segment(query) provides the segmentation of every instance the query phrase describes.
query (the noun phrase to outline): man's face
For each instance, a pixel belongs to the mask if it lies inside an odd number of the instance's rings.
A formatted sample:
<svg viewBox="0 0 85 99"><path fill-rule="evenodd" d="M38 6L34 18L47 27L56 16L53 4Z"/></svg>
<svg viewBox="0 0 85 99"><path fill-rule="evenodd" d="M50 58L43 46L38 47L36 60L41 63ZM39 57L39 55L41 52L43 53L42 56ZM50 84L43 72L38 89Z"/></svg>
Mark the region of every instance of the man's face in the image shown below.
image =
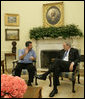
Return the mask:
<svg viewBox="0 0 85 99"><path fill-rule="evenodd" d="M32 48L32 43L30 43L28 47L29 50L33 49Z"/></svg>
<svg viewBox="0 0 85 99"><path fill-rule="evenodd" d="M67 46L65 42L64 41L63 46L64 50L67 50Z"/></svg>

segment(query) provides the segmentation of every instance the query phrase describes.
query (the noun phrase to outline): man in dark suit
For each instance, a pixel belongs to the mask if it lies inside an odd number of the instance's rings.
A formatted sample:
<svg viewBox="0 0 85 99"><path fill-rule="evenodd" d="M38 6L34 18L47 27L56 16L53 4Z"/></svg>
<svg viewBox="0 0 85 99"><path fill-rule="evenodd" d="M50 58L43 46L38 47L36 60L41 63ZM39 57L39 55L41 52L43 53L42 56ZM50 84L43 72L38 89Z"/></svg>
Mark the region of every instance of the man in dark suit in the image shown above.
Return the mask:
<svg viewBox="0 0 85 99"><path fill-rule="evenodd" d="M53 63L48 71L41 75L37 75L37 78L42 80L46 80L47 75L52 72L53 72L53 85L54 87L52 91L49 96L52 97L56 94L58 93L58 91L57 87L59 84L59 76L60 72L68 72L72 71L70 72L74 71L77 65L80 60L79 54L77 49L71 48L71 43L67 42L63 42L65 43L63 45L64 49L60 50L58 54L58 56Z"/></svg>

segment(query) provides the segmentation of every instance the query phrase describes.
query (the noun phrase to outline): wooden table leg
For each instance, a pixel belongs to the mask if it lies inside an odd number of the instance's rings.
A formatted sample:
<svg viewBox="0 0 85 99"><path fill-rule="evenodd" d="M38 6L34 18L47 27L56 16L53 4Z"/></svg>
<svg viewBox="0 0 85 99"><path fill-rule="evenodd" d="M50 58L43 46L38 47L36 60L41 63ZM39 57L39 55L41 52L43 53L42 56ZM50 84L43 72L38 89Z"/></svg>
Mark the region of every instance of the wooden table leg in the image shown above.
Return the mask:
<svg viewBox="0 0 85 99"><path fill-rule="evenodd" d="M6 54L5 57L5 64L6 70L7 72L7 67L6 58Z"/></svg>
<svg viewBox="0 0 85 99"><path fill-rule="evenodd" d="M2 67L3 72L4 74L4 63Z"/></svg>
<svg viewBox="0 0 85 99"><path fill-rule="evenodd" d="M3 73L4 73L4 60L0 62L2 63L1 64Z"/></svg>

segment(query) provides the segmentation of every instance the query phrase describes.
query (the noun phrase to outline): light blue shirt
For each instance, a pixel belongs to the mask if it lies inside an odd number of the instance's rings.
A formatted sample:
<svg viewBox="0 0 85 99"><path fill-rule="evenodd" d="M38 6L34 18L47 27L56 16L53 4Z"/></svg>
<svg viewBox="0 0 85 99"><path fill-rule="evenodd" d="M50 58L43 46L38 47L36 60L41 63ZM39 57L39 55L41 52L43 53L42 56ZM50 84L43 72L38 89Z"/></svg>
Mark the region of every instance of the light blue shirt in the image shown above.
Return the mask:
<svg viewBox="0 0 85 99"><path fill-rule="evenodd" d="M23 60L20 60L17 62L22 63L33 63L33 61L29 59L32 55L35 59L36 57L36 55L34 50L32 50L34 49L30 50L26 56L25 56ZM20 51L19 49L19 58L21 56L25 53L25 49L21 49Z"/></svg>

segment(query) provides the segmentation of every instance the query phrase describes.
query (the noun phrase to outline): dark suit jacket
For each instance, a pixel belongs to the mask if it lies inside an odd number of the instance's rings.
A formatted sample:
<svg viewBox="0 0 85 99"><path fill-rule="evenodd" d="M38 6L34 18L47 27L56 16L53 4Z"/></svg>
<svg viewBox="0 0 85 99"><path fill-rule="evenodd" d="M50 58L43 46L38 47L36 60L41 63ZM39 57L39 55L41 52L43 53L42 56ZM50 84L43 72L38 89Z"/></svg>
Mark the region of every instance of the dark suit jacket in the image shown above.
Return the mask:
<svg viewBox="0 0 85 99"><path fill-rule="evenodd" d="M80 62L80 57L79 53L77 49L71 48L69 54L69 60L70 62L74 62L74 66L75 65L79 64L77 63ZM58 56L59 59L63 59L63 58L65 51L64 49L63 49L59 51Z"/></svg>

